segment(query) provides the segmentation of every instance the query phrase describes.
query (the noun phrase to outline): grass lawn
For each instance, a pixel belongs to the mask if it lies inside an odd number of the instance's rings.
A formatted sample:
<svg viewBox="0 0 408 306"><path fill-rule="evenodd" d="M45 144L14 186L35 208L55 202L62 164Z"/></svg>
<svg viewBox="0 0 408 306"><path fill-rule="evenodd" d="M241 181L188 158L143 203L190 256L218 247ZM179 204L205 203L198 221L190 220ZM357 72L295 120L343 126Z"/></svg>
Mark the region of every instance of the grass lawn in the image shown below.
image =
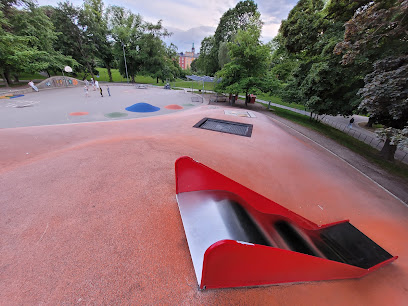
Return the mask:
<svg viewBox="0 0 408 306"><path fill-rule="evenodd" d="M268 94L267 94L261 93L263 94L258 94L257 97L258 98L265 101L270 101L277 104L286 106L301 110L306 110L305 106L300 104L294 103L289 103L283 102L281 98Z"/></svg>
<svg viewBox="0 0 408 306"><path fill-rule="evenodd" d="M271 106L271 110L277 115L284 118L318 132L324 135L364 157L371 162L379 166L390 173L408 180L408 165L398 161L391 162L383 159L378 151L367 144L343 132L332 127L316 121L311 121L308 116L306 116L287 110ZM268 104L261 103L265 106Z"/></svg>
<svg viewBox="0 0 408 306"><path fill-rule="evenodd" d="M202 90L203 88L203 83L201 82L193 81L188 81L178 80L174 82L171 82L171 85L175 87L187 88L191 88L193 84L193 89ZM213 91L214 89L214 84L209 82L204 82L204 90L209 91Z"/></svg>
<svg viewBox="0 0 408 306"><path fill-rule="evenodd" d="M202 82L180 80L179 78L178 80L170 82L172 89L173 87L186 88L191 88L193 85L193 89L202 90L203 86ZM162 82L156 83L156 79L149 76L138 75L134 78L136 83L157 85L158 86L163 86L166 84ZM24 80L42 80L47 78L37 73L31 74L24 73L19 75L19 79ZM96 76L96 80L103 82L109 82L109 78L108 73L106 68L95 68L99 73L99 78ZM117 82L126 83L127 79L120 74L118 69L111 69L112 76L113 82ZM211 91L215 88L213 83L204 82L204 90ZM80 73L75 76L71 73L65 73L65 77L66 76L74 77L80 80L84 78L85 73ZM12 86L19 86L24 85L28 82L22 82L19 84L12 84ZM58 72L57 74L54 74L51 76L62 75L62 72ZM89 75L87 77L89 81L92 76ZM131 80L129 77L129 81Z"/></svg>

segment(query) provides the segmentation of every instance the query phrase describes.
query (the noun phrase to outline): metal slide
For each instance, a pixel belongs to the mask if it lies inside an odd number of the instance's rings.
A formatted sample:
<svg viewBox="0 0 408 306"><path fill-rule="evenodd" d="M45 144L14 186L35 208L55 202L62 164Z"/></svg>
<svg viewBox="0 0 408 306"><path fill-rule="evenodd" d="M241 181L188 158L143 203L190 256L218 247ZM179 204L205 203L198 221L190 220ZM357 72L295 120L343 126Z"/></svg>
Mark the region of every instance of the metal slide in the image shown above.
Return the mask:
<svg viewBox="0 0 408 306"><path fill-rule="evenodd" d="M197 279L200 289L251 286L281 283L352 278L361 277L397 259L383 249L353 226L347 220L321 226L314 223L188 157L181 157L176 162L176 187L177 199Z"/></svg>

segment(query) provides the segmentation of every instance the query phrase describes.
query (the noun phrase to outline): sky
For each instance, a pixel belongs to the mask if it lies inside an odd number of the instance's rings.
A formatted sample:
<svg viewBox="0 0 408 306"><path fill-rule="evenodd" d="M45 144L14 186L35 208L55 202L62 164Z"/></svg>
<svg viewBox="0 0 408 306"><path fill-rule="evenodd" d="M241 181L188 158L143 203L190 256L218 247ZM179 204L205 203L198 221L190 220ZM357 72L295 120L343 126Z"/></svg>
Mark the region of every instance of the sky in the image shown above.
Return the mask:
<svg viewBox="0 0 408 306"><path fill-rule="evenodd" d="M141 15L145 21L152 22L156 22L161 19L164 27L174 34L165 40L167 44L171 42L177 46L179 52L191 51L192 44L194 43L196 52L199 52L200 45L203 38L210 35L213 35L221 17L227 10L234 7L240 1L236 0L129 0L104 0L105 6L112 5L122 6ZM266 43L272 39L277 33L282 19L286 19L290 10L295 6L298 0L255 0L258 6L258 9L261 14L261 18L264 23L262 34L262 41ZM39 5L51 5L56 6L56 0L37 0ZM83 0L70 0L75 5L81 5Z"/></svg>

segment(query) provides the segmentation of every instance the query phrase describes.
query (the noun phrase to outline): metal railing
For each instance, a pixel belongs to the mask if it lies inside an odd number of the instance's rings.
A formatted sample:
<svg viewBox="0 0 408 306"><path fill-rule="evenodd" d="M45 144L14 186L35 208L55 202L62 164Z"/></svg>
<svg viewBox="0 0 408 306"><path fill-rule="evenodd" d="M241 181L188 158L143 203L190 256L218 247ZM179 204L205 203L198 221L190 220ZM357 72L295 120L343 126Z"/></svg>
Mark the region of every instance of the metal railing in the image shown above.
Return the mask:
<svg viewBox="0 0 408 306"><path fill-rule="evenodd" d="M323 115L324 116L318 116L318 119L323 123L331 126L346 133L351 136L369 145L378 150L381 150L384 144L384 141L375 136L370 136L368 132L364 133L359 131L354 128L349 128L349 125L336 122L327 118ZM286 109L306 116L310 116L310 112L303 110L301 110L286 106L258 99L259 102L268 103L268 110L271 105L277 107ZM403 149L397 149L395 153L394 158L404 163L408 164L408 147Z"/></svg>
<svg viewBox="0 0 408 306"><path fill-rule="evenodd" d="M349 135L365 143L378 150L381 150L384 144L384 140L368 135L368 133L361 132L352 127L350 129L349 125L336 122L326 118L322 118L321 122L331 126ZM395 159L408 164L408 157L407 159L408 151L401 149L397 149L395 153Z"/></svg>

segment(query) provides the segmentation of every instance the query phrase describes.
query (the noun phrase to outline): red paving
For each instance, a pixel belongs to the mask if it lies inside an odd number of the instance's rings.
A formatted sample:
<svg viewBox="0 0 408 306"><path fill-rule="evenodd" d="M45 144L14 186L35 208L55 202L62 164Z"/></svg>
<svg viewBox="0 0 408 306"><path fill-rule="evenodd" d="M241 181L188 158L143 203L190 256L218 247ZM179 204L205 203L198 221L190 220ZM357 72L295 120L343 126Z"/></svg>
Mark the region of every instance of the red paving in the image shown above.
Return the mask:
<svg viewBox="0 0 408 306"><path fill-rule="evenodd" d="M179 109L183 109L183 107L176 104L173 104L165 106L166 109L175 109L173 110Z"/></svg>
<svg viewBox="0 0 408 306"><path fill-rule="evenodd" d="M68 115L73 116L80 116L87 115L90 113L88 112L73 112Z"/></svg>
<svg viewBox="0 0 408 306"><path fill-rule="evenodd" d="M244 118L225 115L222 108L202 107L170 115L120 121L6 129L0 130L0 242L0 301L1 305L30 304L169 304L346 305L404 305L408 299L408 208L364 176L325 150L304 138L291 136L263 115L257 113L257 118ZM249 288L197 291L197 284L175 196L174 161L182 155L187 155L316 223L323 224L346 219L390 253L399 257L395 262L361 279L316 282ZM203 116L255 124L250 138L192 128Z"/></svg>

